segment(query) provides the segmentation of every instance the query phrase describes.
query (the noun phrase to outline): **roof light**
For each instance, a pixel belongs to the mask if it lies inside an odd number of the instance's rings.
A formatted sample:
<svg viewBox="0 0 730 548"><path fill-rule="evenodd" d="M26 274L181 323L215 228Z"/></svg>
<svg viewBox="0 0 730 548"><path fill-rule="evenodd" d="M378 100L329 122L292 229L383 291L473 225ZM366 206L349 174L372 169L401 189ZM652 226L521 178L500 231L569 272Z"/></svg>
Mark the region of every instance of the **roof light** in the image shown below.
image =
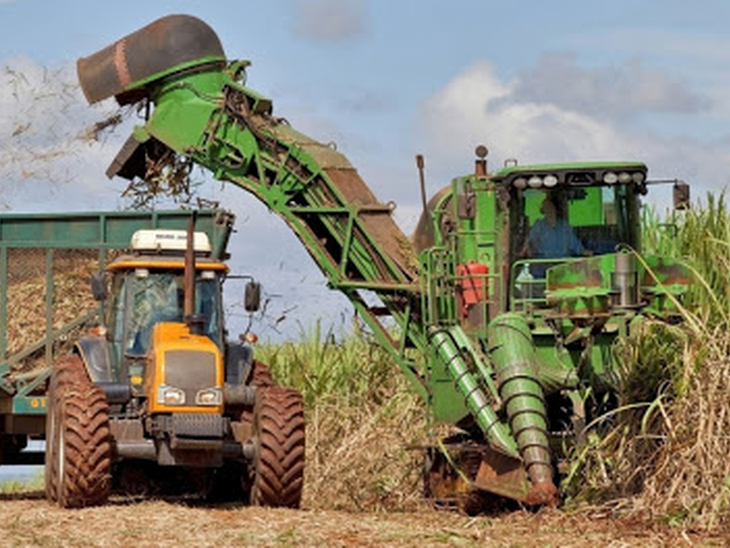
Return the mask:
<svg viewBox="0 0 730 548"><path fill-rule="evenodd" d="M618 182L622 184L630 183L631 179L631 175L629 173L625 172L620 172L618 175Z"/></svg>
<svg viewBox="0 0 730 548"><path fill-rule="evenodd" d="M634 172L631 177L634 183L639 184L641 184L645 179L645 174L642 172Z"/></svg>
<svg viewBox="0 0 730 548"><path fill-rule="evenodd" d="M531 176L527 182L529 187L534 188L538 188L542 186L543 182L542 178L537 176Z"/></svg>
<svg viewBox="0 0 730 548"><path fill-rule="evenodd" d="M618 177L616 173L612 172L608 172L604 174L603 178L603 182L610 185L617 183L618 179Z"/></svg>
<svg viewBox="0 0 730 548"><path fill-rule="evenodd" d="M515 188L519 189L523 189L527 187L527 182L526 178L522 177L517 177L519 178L514 179L513 184Z"/></svg>
<svg viewBox="0 0 730 548"><path fill-rule="evenodd" d="M551 188L556 186L558 182L558 178L554 175L546 175L544 179L544 186L548 188Z"/></svg>

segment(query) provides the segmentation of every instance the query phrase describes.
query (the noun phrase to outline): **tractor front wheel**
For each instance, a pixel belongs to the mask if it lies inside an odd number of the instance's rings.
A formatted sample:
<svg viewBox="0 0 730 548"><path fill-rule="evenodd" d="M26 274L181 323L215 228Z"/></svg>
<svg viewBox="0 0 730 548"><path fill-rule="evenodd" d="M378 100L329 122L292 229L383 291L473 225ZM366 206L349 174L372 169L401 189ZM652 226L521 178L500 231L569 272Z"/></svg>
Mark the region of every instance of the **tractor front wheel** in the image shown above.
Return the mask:
<svg viewBox="0 0 730 548"><path fill-rule="evenodd" d="M89 380L80 358L74 356L60 360L54 369L48 393L49 406L46 421L46 497L64 508L76 508L104 504L108 498L111 485L110 474L112 455L108 405L103 391Z"/></svg>
<svg viewBox="0 0 730 548"><path fill-rule="evenodd" d="M253 473L253 483L251 493L251 503L260 506L298 508L300 504L304 478L305 454L305 427L303 401L300 393L295 390L281 387L272 387L259 390L254 416L254 437L257 447Z"/></svg>

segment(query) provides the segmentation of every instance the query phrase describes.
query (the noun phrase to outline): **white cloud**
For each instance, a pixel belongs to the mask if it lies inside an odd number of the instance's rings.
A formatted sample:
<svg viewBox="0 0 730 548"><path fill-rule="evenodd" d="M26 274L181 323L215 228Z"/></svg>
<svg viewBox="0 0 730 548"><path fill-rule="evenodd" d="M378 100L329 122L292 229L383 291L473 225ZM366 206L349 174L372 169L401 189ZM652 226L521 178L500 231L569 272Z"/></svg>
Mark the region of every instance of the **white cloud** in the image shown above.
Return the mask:
<svg viewBox="0 0 730 548"><path fill-rule="evenodd" d="M586 68L577 65L575 54L545 54L535 67L521 70L515 80L513 93L509 99L516 102L535 101L554 105L593 116L626 117L654 112L677 113L696 113L710 108L710 101L689 89L683 82L666 73L648 68L636 60L617 66Z"/></svg>
<svg viewBox="0 0 730 548"><path fill-rule="evenodd" d="M295 31L301 36L315 41L331 43L343 42L366 32L368 24L367 17L367 8L365 0L297 0L295 4L296 8L296 20Z"/></svg>
<svg viewBox="0 0 730 548"><path fill-rule="evenodd" d="M422 105L422 118L434 157L445 163L452 163L467 156L477 143L486 143L492 151L490 158L492 167L500 165L505 158L517 158L521 164L600 160L639 160L647 162L654 177L685 177L700 192L722 188L730 182L730 149L727 138L709 142L690 135L679 138L670 138L627 126L620 120L594 116L575 108L546 101L520 99L517 92L521 84L519 80L502 81L489 63L480 63L465 70Z"/></svg>
<svg viewBox="0 0 730 548"><path fill-rule="evenodd" d="M500 81L490 63L480 63L464 71L445 86L441 91L426 102L423 109L423 116L431 137L445 156L464 155L463 150L457 150L454 145L468 146L471 151L477 143L485 143L501 157L529 158L536 162L549 161L577 154L582 157L604 155L615 151L606 151L608 142L620 147L620 140L613 129L586 115L547 103L514 100L517 83ZM621 152L627 152L629 147L622 147Z"/></svg>

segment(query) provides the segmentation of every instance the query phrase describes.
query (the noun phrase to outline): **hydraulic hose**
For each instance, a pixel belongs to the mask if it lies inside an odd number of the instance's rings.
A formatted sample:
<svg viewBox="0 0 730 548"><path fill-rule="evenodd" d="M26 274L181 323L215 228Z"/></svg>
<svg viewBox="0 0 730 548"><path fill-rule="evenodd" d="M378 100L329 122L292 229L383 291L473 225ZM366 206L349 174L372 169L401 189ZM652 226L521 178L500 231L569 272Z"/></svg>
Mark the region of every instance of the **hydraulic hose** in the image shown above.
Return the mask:
<svg viewBox="0 0 730 548"><path fill-rule="evenodd" d="M535 363L536 358L530 329L524 316L513 313L506 313L495 318L488 327L488 338L491 350L491 359L495 368L500 395L529 478L533 486L532 495L537 502L553 503L557 496L557 489L553 481L553 472L548 437L547 417L543 389L538 379Z"/></svg>

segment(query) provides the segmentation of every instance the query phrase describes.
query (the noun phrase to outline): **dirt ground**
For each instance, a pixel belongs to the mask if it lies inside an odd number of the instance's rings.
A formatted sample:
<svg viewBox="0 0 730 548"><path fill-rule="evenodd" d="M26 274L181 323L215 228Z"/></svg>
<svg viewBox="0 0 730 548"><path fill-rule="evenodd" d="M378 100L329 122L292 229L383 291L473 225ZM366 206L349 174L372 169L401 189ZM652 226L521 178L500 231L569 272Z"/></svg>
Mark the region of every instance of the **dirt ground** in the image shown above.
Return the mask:
<svg viewBox="0 0 730 548"><path fill-rule="evenodd" d="M114 499L106 507L77 510L62 510L47 503L39 492L7 495L0 500L0 537L2 546L84 547L171 546L298 546L338 547L375 546L425 546L572 547L725 546L730 545L730 536L699 534L668 528L649 527L605 518L570 515L552 509L536 513L515 512L497 517L471 518L451 512L436 511L426 507L420 512L355 514L335 511L281 510L254 508L235 505L206 506L199 503L180 501L133 501Z"/></svg>

